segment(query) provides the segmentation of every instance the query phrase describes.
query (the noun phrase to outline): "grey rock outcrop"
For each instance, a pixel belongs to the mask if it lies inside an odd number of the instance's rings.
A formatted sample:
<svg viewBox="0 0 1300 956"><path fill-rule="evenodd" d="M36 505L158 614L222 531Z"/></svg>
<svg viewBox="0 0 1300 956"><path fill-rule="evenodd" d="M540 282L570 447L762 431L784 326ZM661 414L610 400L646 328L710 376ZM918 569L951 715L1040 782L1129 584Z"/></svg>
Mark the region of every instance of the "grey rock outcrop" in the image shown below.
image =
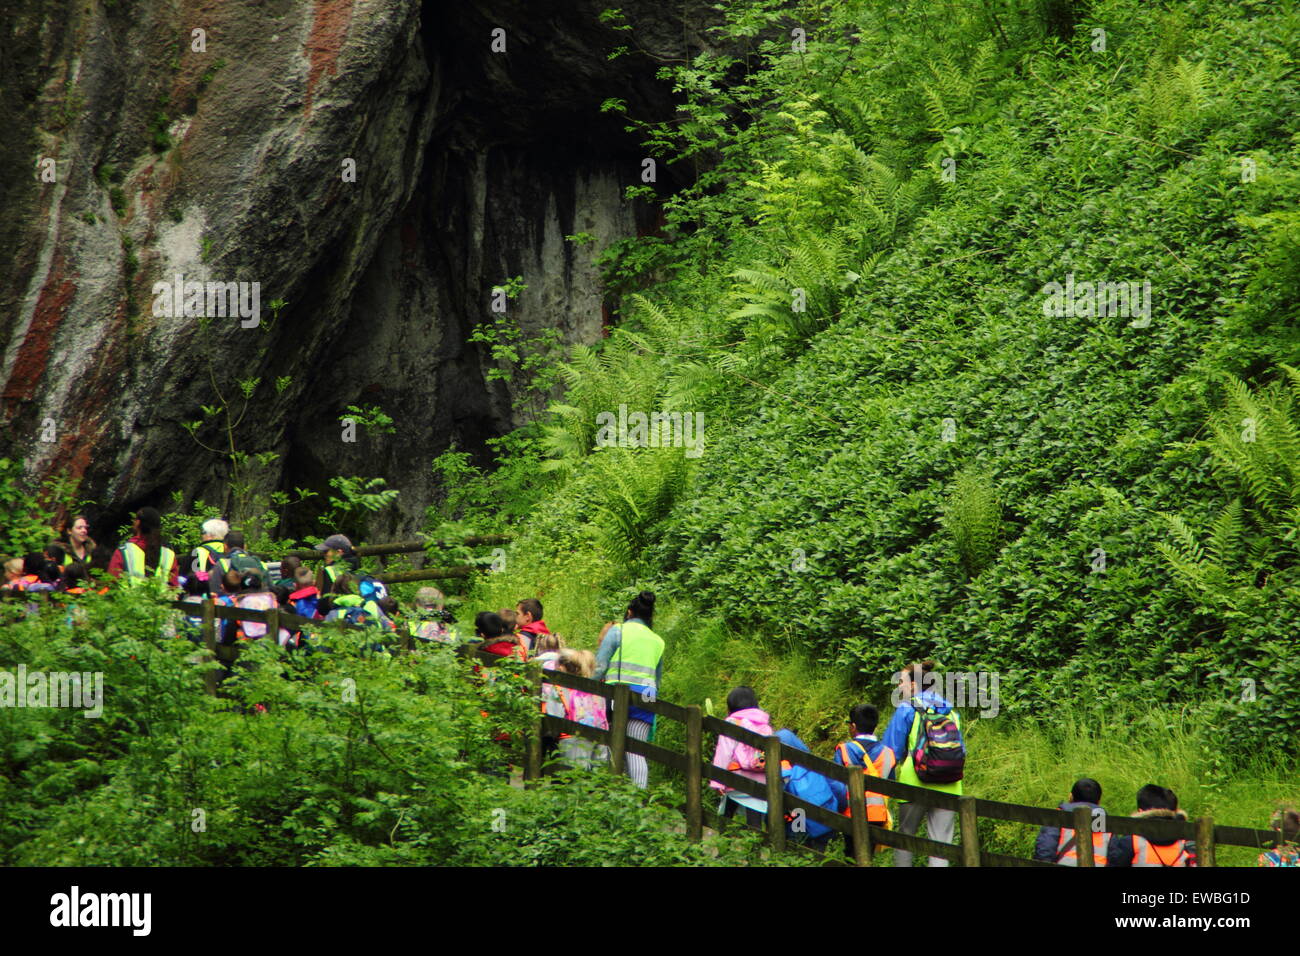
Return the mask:
<svg viewBox="0 0 1300 956"><path fill-rule="evenodd" d="M225 501L228 474L221 457L199 449L184 428L219 391L233 398L238 379L260 379L236 439L244 450L281 453L261 478L266 487L322 486L331 474L379 475L403 492L391 532L413 528L436 491L429 464L450 443L481 453L484 441L517 423L518 388L489 378L490 356L468 339L475 324L489 320L491 287L517 275L528 285L507 314L529 336L555 328L564 342L593 341L601 335L605 302L593 256L611 241L654 228L653 211L624 200L624 189L639 180L642 150L599 102L617 95L643 115L665 115L669 90L654 78L657 61L697 42L679 17L647 2L627 5L635 44L654 53L608 61L607 52L626 40L598 22L603 3L496 0L475 4L378 0L281 0L252 4L15 1L0 51L0 120L19 133L0 147L0 454L23 459L34 476L71 473L110 519L141 503L166 503L173 488L188 500ZM258 283L261 323L155 314L154 283L186 280ZM380 406L397 421L398 433L344 442L338 419L349 404ZM497 28L504 30L505 53L491 49ZM586 232L595 242L566 242L564 236Z"/></svg>

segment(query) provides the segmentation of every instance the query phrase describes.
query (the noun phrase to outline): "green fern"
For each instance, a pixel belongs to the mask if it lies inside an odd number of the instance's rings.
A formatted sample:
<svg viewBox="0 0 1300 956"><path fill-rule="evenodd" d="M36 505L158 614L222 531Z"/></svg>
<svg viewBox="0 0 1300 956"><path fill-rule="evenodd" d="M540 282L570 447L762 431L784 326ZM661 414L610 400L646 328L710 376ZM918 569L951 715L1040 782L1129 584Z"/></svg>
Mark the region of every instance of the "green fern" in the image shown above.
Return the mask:
<svg viewBox="0 0 1300 956"><path fill-rule="evenodd" d="M1209 84L1207 67L1204 62L1194 64L1180 56L1173 60L1166 59L1160 52L1149 60L1145 74L1138 88L1139 106L1138 116L1140 125L1153 132L1178 129L1193 121L1203 108Z"/></svg>
<svg viewBox="0 0 1300 956"><path fill-rule="evenodd" d="M944 510L943 523L951 536L961 563L969 575L976 576L995 560L1002 535L1002 504L989 475L968 470L958 474Z"/></svg>
<svg viewBox="0 0 1300 956"><path fill-rule="evenodd" d="M1208 543L1202 547L1187 522L1177 516L1163 516L1173 543L1157 545L1175 576L1198 601L1230 611L1258 598L1260 583L1281 572L1285 577L1300 561L1300 372L1283 365L1284 378L1253 391L1245 383L1229 376L1223 380L1224 405L1209 419L1209 438L1200 444L1208 453L1216 476L1233 497L1209 527Z"/></svg>
<svg viewBox="0 0 1300 956"><path fill-rule="evenodd" d="M667 517L685 489L687 480L686 460L681 449L608 449L594 457L593 507L599 545L609 559L624 566L634 563L650 542L653 528Z"/></svg>
<svg viewBox="0 0 1300 956"><path fill-rule="evenodd" d="M959 125L975 110L981 95L994 75L997 54L992 40L986 40L978 46L966 65L959 64L946 50L936 51L937 62L931 65L931 80L921 85L931 131L941 134Z"/></svg>

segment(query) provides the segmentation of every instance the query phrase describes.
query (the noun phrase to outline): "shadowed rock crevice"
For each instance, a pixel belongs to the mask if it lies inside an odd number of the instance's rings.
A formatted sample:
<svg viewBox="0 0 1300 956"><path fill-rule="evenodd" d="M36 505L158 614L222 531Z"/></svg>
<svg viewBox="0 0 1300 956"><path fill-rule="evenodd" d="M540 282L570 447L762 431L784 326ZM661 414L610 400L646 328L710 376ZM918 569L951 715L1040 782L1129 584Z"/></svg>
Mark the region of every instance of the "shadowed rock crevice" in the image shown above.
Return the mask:
<svg viewBox="0 0 1300 956"><path fill-rule="evenodd" d="M0 150L0 307L0 453L24 459L35 476L64 471L84 478L82 495L102 502L106 523L143 503L166 504L170 490L222 502L227 478L222 460L197 448L181 426L215 398L209 372L228 395L240 378L262 378L239 439L243 449L282 453L265 486L324 488L332 474L382 476L403 495L391 532L410 530L436 493L429 462L452 442L482 456L485 440L518 424L516 387L489 379L490 357L468 339L476 323L489 320L491 286L520 275L528 287L508 308L527 336L558 328L564 342L595 341L602 333L603 293L593 258L608 243L653 227L654 210L624 200L625 188L639 181L643 151L616 116L598 112L604 98L619 96L641 117L666 117L671 101L654 56L606 57L628 38L599 24L600 3L279 0L254 9L150 2L89 5L18 0L4 60L15 77L0 84L0 106L20 134ZM153 315L153 284L179 274L188 281L259 282L262 326L244 330L237 319ZM626 6L636 44L664 58L700 43L675 12L636 2ZM398 434L344 443L338 419L348 405L379 405L398 422ZM58 182L40 182L31 169L45 155L57 157ZM195 26L206 30L206 52L189 47ZM506 53L492 52L492 30L505 29ZM564 241L580 231L597 237L589 246ZM355 160L356 182L344 181L343 160ZM675 185L661 163L660 192ZM273 323L269 303L289 302Z"/></svg>

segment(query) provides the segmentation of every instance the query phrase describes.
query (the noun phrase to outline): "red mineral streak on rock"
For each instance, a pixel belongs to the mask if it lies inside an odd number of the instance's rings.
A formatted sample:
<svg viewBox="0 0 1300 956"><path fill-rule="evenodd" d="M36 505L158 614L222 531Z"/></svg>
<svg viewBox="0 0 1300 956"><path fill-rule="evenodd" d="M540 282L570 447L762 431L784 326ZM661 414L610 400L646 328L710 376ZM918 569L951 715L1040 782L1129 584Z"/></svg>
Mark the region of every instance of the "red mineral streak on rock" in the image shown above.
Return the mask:
<svg viewBox="0 0 1300 956"><path fill-rule="evenodd" d="M354 0L317 0L313 25L303 50L310 60L305 97L304 114L310 116L314 90L323 75L328 71L329 75L337 75L337 60L346 37L352 14Z"/></svg>
<svg viewBox="0 0 1300 956"><path fill-rule="evenodd" d="M8 409L18 402L30 400L46 369L55 336L76 290L76 283L64 273L67 265L61 248L55 255L45 282L38 297L31 323L24 337L10 376L0 397Z"/></svg>
<svg viewBox="0 0 1300 956"><path fill-rule="evenodd" d="M64 475L77 479L83 477L97 448L101 446L106 431L104 417L100 414L88 419L79 417L62 431L57 451L45 471L47 475Z"/></svg>

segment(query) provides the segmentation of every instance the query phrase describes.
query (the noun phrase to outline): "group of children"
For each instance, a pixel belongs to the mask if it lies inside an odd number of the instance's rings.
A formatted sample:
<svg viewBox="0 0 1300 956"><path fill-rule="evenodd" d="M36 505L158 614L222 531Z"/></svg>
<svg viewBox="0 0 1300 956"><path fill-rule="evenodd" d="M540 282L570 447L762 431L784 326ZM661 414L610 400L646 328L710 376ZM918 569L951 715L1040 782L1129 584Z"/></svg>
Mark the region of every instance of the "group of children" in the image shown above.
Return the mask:
<svg viewBox="0 0 1300 956"><path fill-rule="evenodd" d="M1100 784L1089 777L1076 781L1069 798L1058 806L1063 812L1086 807L1095 823L1082 842L1090 843L1095 867L1192 867L1197 865L1195 840L1113 834L1105 830ZM879 715L877 708L865 703L852 706L848 712L849 738L835 747L832 758L838 765L861 769L870 778L897 779L896 770L916 756L909 751L901 754L874 733ZM844 783L785 760L780 767L784 790L807 802L839 814L849 814L848 788ZM777 736L787 747L807 753L810 749L787 727L774 732L769 715L759 707L754 690L744 686L733 689L727 698L728 721L761 736ZM1270 823L1275 845L1260 855L1259 866L1300 867L1300 813L1290 808L1279 809ZM764 752L729 736L719 735L713 758L713 765L761 784L767 780ZM1037 838L1033 858L1041 862L1077 867L1080 838L1072 828L1041 827ZM713 779L709 785L723 796L718 812L724 820L743 810L748 824L759 829L766 824L767 801ZM1187 821L1172 790L1149 783L1136 793L1137 819ZM798 813L786 815L788 839L824 851L835 832L831 827ZM868 823L893 829L894 821L886 798L867 787L865 808ZM930 819L930 839L952 843L951 825L936 827ZM895 849L895 865L911 865L911 854ZM854 850L850 836L845 839L845 853L852 858ZM942 858L931 857L931 865L947 865ZM910 803L922 806L921 800L902 804L905 816ZM903 829L913 834L917 828L914 824Z"/></svg>
<svg viewBox="0 0 1300 956"><path fill-rule="evenodd" d="M1091 842L1094 866L1127 867L1181 867L1198 865L1195 840L1171 840L1139 835L1115 835L1105 830L1105 812L1101 805L1102 787L1095 779L1081 778L1073 785L1069 798L1058 806L1062 811L1086 808L1094 822L1092 831L1084 843ZM1281 808L1273 816L1269 825L1274 834L1274 846L1259 855L1259 865L1270 867L1300 867L1300 813L1290 808ZM1039 861L1077 867L1080 839L1072 828L1041 827L1032 857ZM1177 795L1168 788L1149 783L1137 792L1135 818L1187 822L1187 813L1179 809Z"/></svg>
<svg viewBox="0 0 1300 956"><path fill-rule="evenodd" d="M358 624L425 643L458 641L442 592L430 587L421 588L408 615L377 579L359 572L359 558L347 537L336 533L315 547L324 560L315 572L292 555L269 567L245 550L243 536L218 518L203 523L203 539L184 568L160 541L158 512L145 507L134 517L134 536L108 556L90 537L87 519L78 515L68 524L64 538L21 558L5 558L3 590L83 592L93 587L88 569L95 566L127 580L151 575L181 588L184 601L195 605L189 636L197 640L200 603L211 595L220 604L258 610L282 608L309 620ZM638 638L636 670L625 664L618 649L626 639L612 622L601 635L601 654L570 647L546 625L540 600L525 597L514 608L480 612L474 619L474 635L483 651L497 656L540 661L542 668L584 678L630 683L637 692L654 692L661 677L663 641L646 628L640 636L634 625L653 623L654 594L644 591L630 605L622 628ZM865 702L849 708L849 738L833 749L833 762L876 776L960 794L939 775L918 778L916 771L928 754L931 715L952 713L945 732L956 737L934 751L942 757L944 745L965 760L959 719L949 703L909 682L931 671L933 663L926 660L899 674L903 701L883 738L875 736L879 710ZM1195 841L1112 835L1102 825L1089 834L1095 866L1197 866ZM609 730L608 697L544 682L541 711L599 730ZM846 784L785 760L780 770L785 790L812 804L842 815L850 811ZM752 688L741 686L727 696L728 721L759 736L777 736L788 748L808 752L808 746L789 727L774 731ZM767 780L763 751L731 737L719 734L712 764L762 785ZM1261 866L1300 866L1300 814L1287 807L1272 819L1277 845L1260 856ZM557 755L566 765L589 769L608 760L608 748L575 734L543 738L545 755ZM931 840L951 844L955 813L910 800L900 808L900 832L915 833L924 814ZM1080 837L1070 828L1041 827L1033 859L1077 867ZM750 826L764 826L767 801L713 779L709 785L721 794L720 817L729 819L742 809ZM1136 793L1137 818L1187 820L1172 790L1149 784ZM836 831L802 814L786 816L788 838L823 851ZM1089 777L1078 780L1060 810L1086 809L1104 821L1100 785ZM268 636L266 623L223 621L217 643L229 645ZM896 824L885 797L867 790L867 822L892 829ZM282 624L276 639L282 647L320 649L303 629ZM638 708L628 733L648 740L654 717ZM628 754L629 773L640 786L647 785L644 758ZM607 674L615 651L619 666L642 676ZM895 864L911 865L911 853L895 850ZM931 865L947 865L943 858L931 857Z"/></svg>
<svg viewBox="0 0 1300 956"><path fill-rule="evenodd" d="M41 592L46 591L59 591L76 594L84 593L92 586L86 565L76 562L68 563L66 552L59 542L51 542L43 552L32 552L21 558L8 558L3 561L4 581L0 586L0 590Z"/></svg>
<svg viewBox="0 0 1300 956"><path fill-rule="evenodd" d="M5 579L0 589L35 593L42 591L82 594L93 587L90 570L99 570L128 584L151 577L181 591L181 601L195 606L187 616L189 637L197 640L202 601L210 597L222 605L264 611L279 608L316 622L347 621L396 635L400 624L416 641L450 641L454 616L445 609L445 598L438 589L427 587L417 591L413 608L405 615L381 582L359 571L360 561L348 537L336 533L315 547L323 559L315 571L293 556L268 564L246 550L244 536L218 517L202 524L202 542L183 561L161 541L161 516L154 508L141 508L133 517L133 536L113 551L95 545L85 516L76 516L67 524L63 538L21 558L3 559ZM222 620L217 643L227 645L266 636L267 624ZM310 634L301 628L282 626L277 637L280 646L313 648ZM95 588L102 594L108 589L101 584Z"/></svg>
<svg viewBox="0 0 1300 956"><path fill-rule="evenodd" d="M544 671L557 671L577 677L595 679L597 669L596 655L590 650L566 647L563 638L550 630L543 617L544 609L539 599L525 598L517 603L515 608L481 612L476 615L474 624L475 634L484 652L521 661L537 660ZM601 730L609 730L607 699L601 695L548 683L542 685L541 712ZM558 737L543 737L543 757L557 756L569 767L588 769L608 761L608 747L575 735L562 734Z"/></svg>

